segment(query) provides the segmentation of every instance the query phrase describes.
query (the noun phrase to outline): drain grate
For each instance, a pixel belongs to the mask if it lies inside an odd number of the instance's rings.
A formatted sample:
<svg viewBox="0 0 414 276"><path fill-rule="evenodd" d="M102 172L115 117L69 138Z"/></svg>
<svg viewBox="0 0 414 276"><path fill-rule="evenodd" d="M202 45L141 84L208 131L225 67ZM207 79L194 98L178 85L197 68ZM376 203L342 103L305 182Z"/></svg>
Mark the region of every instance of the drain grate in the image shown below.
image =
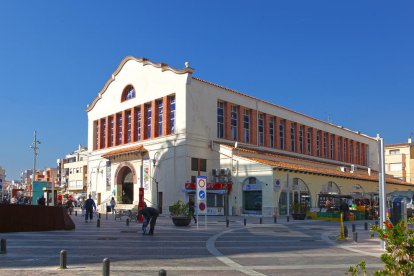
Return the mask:
<svg viewBox="0 0 414 276"><path fill-rule="evenodd" d="M119 238L111 237L101 237L97 238L97 240L116 240Z"/></svg>

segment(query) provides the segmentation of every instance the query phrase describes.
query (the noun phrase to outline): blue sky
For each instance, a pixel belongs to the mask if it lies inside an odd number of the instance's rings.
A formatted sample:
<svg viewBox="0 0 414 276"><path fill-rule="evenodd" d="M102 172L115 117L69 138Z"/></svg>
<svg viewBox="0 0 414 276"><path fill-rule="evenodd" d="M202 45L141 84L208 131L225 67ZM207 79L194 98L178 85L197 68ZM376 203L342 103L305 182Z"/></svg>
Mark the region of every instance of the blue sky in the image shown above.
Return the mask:
<svg viewBox="0 0 414 276"><path fill-rule="evenodd" d="M19 179L20 172L33 166L33 153L30 148L35 128L41 141L38 168L55 167L57 159L76 149L78 144L87 145L87 122L86 105L92 101L121 60L128 55L147 58L181 68L187 60L196 70L193 75L326 121L330 115L331 122L373 136L380 133L387 143L405 142L414 129L411 123L414 94L414 1L408 1L221 1L10 1L2 1L0 12L0 102L1 109L0 164L6 171L8 180Z"/></svg>

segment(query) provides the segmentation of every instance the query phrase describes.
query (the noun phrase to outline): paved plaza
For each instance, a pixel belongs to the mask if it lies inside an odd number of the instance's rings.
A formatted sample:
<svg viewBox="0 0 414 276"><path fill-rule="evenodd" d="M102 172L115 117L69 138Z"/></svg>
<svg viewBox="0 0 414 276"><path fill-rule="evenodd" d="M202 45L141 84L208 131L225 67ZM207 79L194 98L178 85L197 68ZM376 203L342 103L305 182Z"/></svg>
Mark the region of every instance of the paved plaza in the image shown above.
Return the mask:
<svg viewBox="0 0 414 276"><path fill-rule="evenodd" d="M350 240L339 242L334 238L339 232L339 223L307 220L286 222L286 218L279 218L275 225L273 218L264 218L259 224L259 217L247 217L247 225L244 226L243 217L231 217L228 229L223 217L209 217L207 227L204 226L204 219L200 218L199 230L194 223L189 227L175 227L169 217L161 215L158 220L154 236L143 236L141 230L141 225L132 221L128 227L125 218L115 221L113 215L102 216L100 228L96 226L96 221L85 223L82 217L71 215L76 225L76 231L63 231L0 233L0 238L7 239L7 254L0 254L0 275L102 275L102 260L109 257L111 275L158 275L159 269L165 269L169 275L344 275L350 266L365 260L367 264L368 270L372 271L383 267L379 259L381 252L379 239L369 239L369 231L364 231L364 221L347 222L350 233ZM59 269L59 253L63 248L67 251L67 270ZM355 223L358 234L358 243L352 242L351 223Z"/></svg>

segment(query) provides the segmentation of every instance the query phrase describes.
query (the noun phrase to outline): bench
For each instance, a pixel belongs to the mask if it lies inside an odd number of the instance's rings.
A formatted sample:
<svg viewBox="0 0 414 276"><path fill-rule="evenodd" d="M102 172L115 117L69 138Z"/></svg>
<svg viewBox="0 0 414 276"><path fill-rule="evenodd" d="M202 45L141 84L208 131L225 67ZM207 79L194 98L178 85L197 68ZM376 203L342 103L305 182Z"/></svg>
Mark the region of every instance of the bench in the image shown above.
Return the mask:
<svg viewBox="0 0 414 276"><path fill-rule="evenodd" d="M126 216L131 221L137 221L137 217L138 213L132 210L119 209L115 209L115 221L118 217L121 220L123 216Z"/></svg>

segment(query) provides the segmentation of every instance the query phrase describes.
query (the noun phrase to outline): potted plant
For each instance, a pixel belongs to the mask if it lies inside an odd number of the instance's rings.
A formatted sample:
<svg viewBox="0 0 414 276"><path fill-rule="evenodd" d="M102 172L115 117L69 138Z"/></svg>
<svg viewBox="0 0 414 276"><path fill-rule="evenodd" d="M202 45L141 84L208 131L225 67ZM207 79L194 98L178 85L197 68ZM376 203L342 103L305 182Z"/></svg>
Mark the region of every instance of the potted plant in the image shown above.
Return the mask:
<svg viewBox="0 0 414 276"><path fill-rule="evenodd" d="M188 226L191 222L191 218L189 210L189 205L180 200L176 201L173 205L169 207L170 215L175 226Z"/></svg>
<svg viewBox="0 0 414 276"><path fill-rule="evenodd" d="M293 219L298 220L304 220L306 217L306 213L307 209L305 205L298 202L294 202L296 203L293 203L293 211L292 215Z"/></svg>

